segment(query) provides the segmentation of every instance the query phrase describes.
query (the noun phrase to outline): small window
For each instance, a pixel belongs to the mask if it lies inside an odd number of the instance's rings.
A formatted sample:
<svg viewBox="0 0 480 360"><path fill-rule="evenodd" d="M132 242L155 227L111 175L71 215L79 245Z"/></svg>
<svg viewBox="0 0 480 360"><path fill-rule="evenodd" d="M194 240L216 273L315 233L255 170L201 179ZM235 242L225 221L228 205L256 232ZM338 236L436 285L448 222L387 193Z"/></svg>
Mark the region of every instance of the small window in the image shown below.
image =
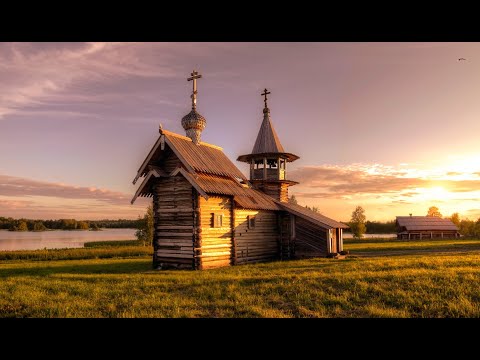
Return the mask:
<svg viewBox="0 0 480 360"><path fill-rule="evenodd" d="M222 227L223 220L223 216L222 214L218 214L212 213L212 221L211 223L212 227L217 228Z"/></svg>
<svg viewBox="0 0 480 360"><path fill-rule="evenodd" d="M248 218L248 228L251 229L255 228L255 216L253 216L249 215Z"/></svg>

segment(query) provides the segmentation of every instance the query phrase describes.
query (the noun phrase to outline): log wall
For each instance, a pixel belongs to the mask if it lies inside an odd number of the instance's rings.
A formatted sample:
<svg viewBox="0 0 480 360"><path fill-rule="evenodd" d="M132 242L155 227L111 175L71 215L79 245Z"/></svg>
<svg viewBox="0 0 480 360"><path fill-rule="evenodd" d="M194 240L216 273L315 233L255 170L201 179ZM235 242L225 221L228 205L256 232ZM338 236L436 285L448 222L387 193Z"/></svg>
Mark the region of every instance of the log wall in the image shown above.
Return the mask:
<svg viewBox="0 0 480 360"><path fill-rule="evenodd" d="M279 240L280 230L276 213L272 211L260 210L255 210L235 209L235 242L236 262L240 264L278 259L280 257ZM251 229L248 228L248 216L255 216L255 228Z"/></svg>
<svg viewBox="0 0 480 360"><path fill-rule="evenodd" d="M254 188L255 188L276 199L282 202L288 202L288 190L289 184L277 182L273 182L263 181L259 182L253 181Z"/></svg>
<svg viewBox="0 0 480 360"><path fill-rule="evenodd" d="M176 169L178 167L182 165L181 162L171 149L168 149L168 151L165 156L160 165L165 172L170 173Z"/></svg>
<svg viewBox="0 0 480 360"><path fill-rule="evenodd" d="M201 246L198 264L198 269L205 269L224 266L231 266L233 258L232 226L232 199L228 196L210 196L207 201L203 197L199 197L201 233ZM222 227L212 227L212 213L219 215L223 215Z"/></svg>
<svg viewBox="0 0 480 360"><path fill-rule="evenodd" d="M194 215L194 200L196 192L187 180L181 176L166 178L159 178L154 188L155 194L154 198L155 220L155 227L154 242L155 256L153 261L162 268L195 268L194 255L195 226Z"/></svg>
<svg viewBox="0 0 480 360"><path fill-rule="evenodd" d="M296 235L295 248L295 257L298 258L327 256L327 237L328 231L301 218L297 217L295 219L295 231Z"/></svg>
<svg viewBox="0 0 480 360"><path fill-rule="evenodd" d="M295 251L295 240L296 234L293 230L295 225L294 220L295 216L287 213L282 212L277 215L278 219L279 229L279 233L280 259L289 259L294 257Z"/></svg>

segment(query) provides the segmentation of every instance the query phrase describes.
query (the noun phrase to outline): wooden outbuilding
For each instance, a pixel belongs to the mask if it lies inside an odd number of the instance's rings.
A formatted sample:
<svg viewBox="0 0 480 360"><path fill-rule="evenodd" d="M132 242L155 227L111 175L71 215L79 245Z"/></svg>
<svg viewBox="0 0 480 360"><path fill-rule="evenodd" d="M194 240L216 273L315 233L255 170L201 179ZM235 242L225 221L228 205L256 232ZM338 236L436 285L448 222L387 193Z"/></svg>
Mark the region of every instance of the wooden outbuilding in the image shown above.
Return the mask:
<svg viewBox="0 0 480 360"><path fill-rule="evenodd" d="M397 239L414 239L437 238L456 238L460 236L457 226L449 219L442 218L431 216L396 216Z"/></svg>
<svg viewBox="0 0 480 360"><path fill-rule="evenodd" d="M192 111L181 120L187 136L180 135L160 128L160 135L139 169L133 183L144 177L132 201L139 197L152 197L154 214L153 265L156 269L175 268L204 269L263 261L303 257L326 256L343 250L343 230L346 225L298 205L288 203L288 187L298 183L287 178L287 163L297 160L298 156L285 152L271 122L270 111L267 106L267 90L262 94L265 98L264 117L251 154L239 156L238 160L250 164L250 180L228 159L220 147L201 141L201 133L206 125L206 119L196 111L196 80L202 76L194 71L189 80L193 80Z"/></svg>

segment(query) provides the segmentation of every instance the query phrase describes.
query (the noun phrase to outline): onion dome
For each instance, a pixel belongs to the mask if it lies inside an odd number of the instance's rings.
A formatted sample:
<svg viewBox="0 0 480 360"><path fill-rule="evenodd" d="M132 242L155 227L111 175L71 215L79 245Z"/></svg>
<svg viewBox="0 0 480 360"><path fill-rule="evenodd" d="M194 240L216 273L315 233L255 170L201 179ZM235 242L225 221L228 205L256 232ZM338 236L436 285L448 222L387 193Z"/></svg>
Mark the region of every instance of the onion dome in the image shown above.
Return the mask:
<svg viewBox="0 0 480 360"><path fill-rule="evenodd" d="M191 138L192 142L198 145L201 140L201 132L205 129L206 125L206 119L196 111L197 91L197 85L196 80L203 76L195 70L191 73L191 77L186 80L193 82L193 89L191 97L192 101L192 108L191 112L183 117L181 123L186 132L187 137Z"/></svg>
<svg viewBox="0 0 480 360"><path fill-rule="evenodd" d="M182 126L186 131L187 137L191 138L195 144L199 144L201 140L201 132L205 129L206 125L206 119L193 108L190 113L184 116L181 121Z"/></svg>

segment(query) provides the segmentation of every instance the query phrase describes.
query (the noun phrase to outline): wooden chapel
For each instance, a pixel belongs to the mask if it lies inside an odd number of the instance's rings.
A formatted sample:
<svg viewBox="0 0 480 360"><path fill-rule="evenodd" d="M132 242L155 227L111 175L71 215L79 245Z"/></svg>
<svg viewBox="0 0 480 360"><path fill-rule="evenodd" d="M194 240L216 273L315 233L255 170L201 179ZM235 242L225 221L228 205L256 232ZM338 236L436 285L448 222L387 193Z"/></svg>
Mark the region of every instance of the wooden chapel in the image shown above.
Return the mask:
<svg viewBox="0 0 480 360"><path fill-rule="evenodd" d="M268 92L265 88L264 98L263 120L251 154L240 155L237 160L250 164L250 175L249 179L236 167L218 146L202 142L201 135L206 126L206 119L196 110L197 90L196 81L202 76L194 70L187 81L193 81L192 110L182 118L181 123L186 132L185 136L159 128L159 137L140 167L134 180L134 184L143 176L142 181L132 200L132 204L138 196L152 198L154 212L153 267L157 269L173 268L204 269L263 261L309 257L325 256L343 251L343 238L342 231L346 225L301 206L288 203L288 188L298 183L287 178L287 164L300 158L284 150L271 122L267 99Z"/></svg>

